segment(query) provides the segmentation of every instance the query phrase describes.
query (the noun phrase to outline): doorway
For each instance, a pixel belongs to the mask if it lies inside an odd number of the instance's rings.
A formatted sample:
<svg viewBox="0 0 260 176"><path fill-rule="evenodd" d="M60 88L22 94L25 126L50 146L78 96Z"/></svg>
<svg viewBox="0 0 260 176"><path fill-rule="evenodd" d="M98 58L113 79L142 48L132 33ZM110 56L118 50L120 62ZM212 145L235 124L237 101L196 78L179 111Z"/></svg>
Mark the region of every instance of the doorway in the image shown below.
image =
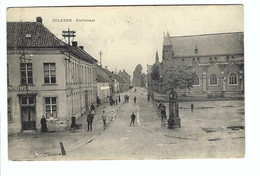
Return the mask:
<svg viewBox="0 0 260 176"><path fill-rule="evenodd" d="M36 113L35 108L36 110L35 101L35 96L33 96L27 95L29 96L24 96L20 97L21 112L22 130L36 130Z"/></svg>
<svg viewBox="0 0 260 176"><path fill-rule="evenodd" d="M21 107L22 124L22 130L36 130L36 124L35 111L35 107Z"/></svg>

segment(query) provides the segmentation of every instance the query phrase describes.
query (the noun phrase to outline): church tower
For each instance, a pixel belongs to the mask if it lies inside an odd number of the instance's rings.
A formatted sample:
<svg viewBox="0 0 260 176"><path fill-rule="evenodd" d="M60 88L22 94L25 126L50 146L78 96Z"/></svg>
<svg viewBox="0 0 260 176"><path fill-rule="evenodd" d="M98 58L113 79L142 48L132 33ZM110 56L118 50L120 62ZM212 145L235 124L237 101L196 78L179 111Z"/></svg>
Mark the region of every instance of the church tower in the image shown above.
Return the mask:
<svg viewBox="0 0 260 176"><path fill-rule="evenodd" d="M171 41L170 36L168 32L168 30L165 37L164 35L163 48L163 62L167 62L172 60L174 55L173 51L173 47L171 46L173 46Z"/></svg>
<svg viewBox="0 0 260 176"><path fill-rule="evenodd" d="M155 64L159 65L157 64L159 64L159 60L158 51L156 51Z"/></svg>

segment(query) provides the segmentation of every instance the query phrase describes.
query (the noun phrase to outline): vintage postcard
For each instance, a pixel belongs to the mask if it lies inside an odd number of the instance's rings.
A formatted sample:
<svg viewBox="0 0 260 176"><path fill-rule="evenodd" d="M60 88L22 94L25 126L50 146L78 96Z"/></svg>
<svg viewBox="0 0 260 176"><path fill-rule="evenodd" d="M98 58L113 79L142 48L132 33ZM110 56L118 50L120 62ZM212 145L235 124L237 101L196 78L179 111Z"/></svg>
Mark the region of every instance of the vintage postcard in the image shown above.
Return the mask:
<svg viewBox="0 0 260 176"><path fill-rule="evenodd" d="M245 156L245 119L244 96L244 14L242 5L171 5L157 6L97 6L75 7L28 7L7 9L7 91L8 112L6 120L8 121L8 158L13 161L66 160L113 160L152 159L241 158Z"/></svg>

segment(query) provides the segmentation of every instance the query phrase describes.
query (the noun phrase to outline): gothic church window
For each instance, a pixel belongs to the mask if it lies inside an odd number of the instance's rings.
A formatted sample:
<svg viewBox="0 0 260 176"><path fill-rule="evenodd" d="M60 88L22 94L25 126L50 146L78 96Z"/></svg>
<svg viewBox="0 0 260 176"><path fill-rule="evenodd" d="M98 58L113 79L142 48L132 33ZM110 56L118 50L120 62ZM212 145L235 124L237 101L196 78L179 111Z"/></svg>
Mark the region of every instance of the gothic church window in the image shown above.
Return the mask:
<svg viewBox="0 0 260 176"><path fill-rule="evenodd" d="M214 74L210 76L210 85L217 85L217 76Z"/></svg>
<svg viewBox="0 0 260 176"><path fill-rule="evenodd" d="M229 77L229 84L232 85L236 85L237 83L237 78L236 74L232 73L231 73Z"/></svg>
<svg viewBox="0 0 260 176"><path fill-rule="evenodd" d="M199 79L198 75L195 75L193 79L193 85L199 85Z"/></svg>

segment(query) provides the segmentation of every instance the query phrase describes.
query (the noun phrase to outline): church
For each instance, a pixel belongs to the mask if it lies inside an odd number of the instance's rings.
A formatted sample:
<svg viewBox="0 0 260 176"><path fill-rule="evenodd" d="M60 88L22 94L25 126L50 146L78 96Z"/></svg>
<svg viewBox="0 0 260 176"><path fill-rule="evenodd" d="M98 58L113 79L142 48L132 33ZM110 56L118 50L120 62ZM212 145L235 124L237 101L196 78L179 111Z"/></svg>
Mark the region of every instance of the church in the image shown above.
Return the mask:
<svg viewBox="0 0 260 176"><path fill-rule="evenodd" d="M178 62L184 62L195 74L193 81L193 87L188 91L190 95L213 94L213 95L223 93L221 94L229 95L244 94L244 36L243 32L217 33L197 35L179 36L170 36L168 32L164 36L162 55L162 61L160 64L158 54L157 52L155 63L160 65L160 73L168 66L172 65Z"/></svg>

